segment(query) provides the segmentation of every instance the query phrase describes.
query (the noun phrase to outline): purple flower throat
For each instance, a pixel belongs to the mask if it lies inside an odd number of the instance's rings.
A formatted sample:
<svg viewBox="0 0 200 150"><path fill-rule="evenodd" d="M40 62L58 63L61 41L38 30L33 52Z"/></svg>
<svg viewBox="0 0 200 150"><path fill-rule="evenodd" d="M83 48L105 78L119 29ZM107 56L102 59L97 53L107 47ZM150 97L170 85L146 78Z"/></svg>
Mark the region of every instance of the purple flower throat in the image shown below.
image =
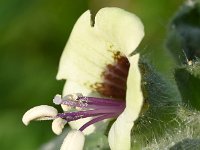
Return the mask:
<svg viewBox="0 0 200 150"><path fill-rule="evenodd" d="M93 118L82 126L79 130L82 131L89 126L97 122L101 121L105 119L114 118L118 117L123 111L125 108L125 101L121 100L116 100L108 98L87 97L79 93L75 94L71 94L61 98L60 95L56 95L53 100L53 102L57 105L61 105L59 104L65 105L70 108L70 110L63 113L58 113L57 116L67 121L68 122L77 120L82 118L93 117Z"/></svg>

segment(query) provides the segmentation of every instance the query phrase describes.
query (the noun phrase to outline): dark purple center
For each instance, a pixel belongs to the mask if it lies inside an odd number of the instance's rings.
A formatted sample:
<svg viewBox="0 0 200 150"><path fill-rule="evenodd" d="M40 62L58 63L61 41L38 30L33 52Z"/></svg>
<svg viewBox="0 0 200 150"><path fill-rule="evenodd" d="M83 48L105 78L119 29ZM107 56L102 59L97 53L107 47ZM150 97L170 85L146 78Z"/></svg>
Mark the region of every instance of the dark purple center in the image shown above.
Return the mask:
<svg viewBox="0 0 200 150"><path fill-rule="evenodd" d="M113 52L113 56L114 62L113 64L108 64L106 67L105 71L103 71L101 75L103 79L103 82L99 83L95 83L94 85L91 85L91 89L92 88L98 92L103 96L112 98L118 100L116 99L125 100L126 98L126 90L127 86L126 85L128 73L130 65L129 61L128 61L127 57L123 56L120 52Z"/></svg>

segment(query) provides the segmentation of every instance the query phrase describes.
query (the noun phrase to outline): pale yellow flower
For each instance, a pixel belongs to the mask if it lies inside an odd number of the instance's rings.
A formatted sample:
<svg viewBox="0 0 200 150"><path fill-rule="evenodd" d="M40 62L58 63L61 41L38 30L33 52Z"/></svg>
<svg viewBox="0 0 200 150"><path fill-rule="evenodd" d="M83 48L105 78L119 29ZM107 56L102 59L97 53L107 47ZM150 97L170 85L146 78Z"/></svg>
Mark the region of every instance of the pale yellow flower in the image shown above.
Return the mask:
<svg viewBox="0 0 200 150"><path fill-rule="evenodd" d="M26 125L32 120L43 119L49 119L53 120L52 127L53 131L57 134L61 134L64 125L68 122L73 129L67 136L62 144L61 149L72 149L79 150L83 149L85 137L83 136L89 134L98 129L93 124L102 120L112 118L117 118L110 129L108 137L109 145L112 150L129 150L131 138L130 135L134 122L138 118L143 102L143 97L141 89L141 76L138 65L139 57L139 53L132 56L129 56L138 46L144 35L143 25L138 17L133 14L119 8L103 8L96 14L94 23L91 20L91 16L90 11L86 11L78 20L75 25L62 55L58 72L57 79L63 79L67 80L63 91L63 98L57 95L54 99L54 103L62 105L64 113L58 113L53 107L44 105L35 107L24 114L23 121Z"/></svg>
<svg viewBox="0 0 200 150"><path fill-rule="evenodd" d="M126 107L122 114L117 119L111 128L108 136L111 149L118 150L125 150L130 148L130 132L133 126L134 122L138 117L143 103L143 97L141 89L141 77L138 65L139 54L130 57L130 54L136 49L144 35L143 25L138 17L133 14L118 8L102 8L95 16L94 26L92 26L91 15L89 11L87 11L79 18L74 27L61 58L57 79L67 79L64 89L63 96L72 93L81 93L86 96L101 96L119 99L124 98L125 93L126 105ZM121 76L119 80L114 77L118 75L120 76L122 71L127 71L128 75L126 86L121 85L117 85L120 79L126 82L125 76ZM71 122L72 128L79 129L83 124L83 120ZM130 69L124 64L119 64L122 60L121 58L127 59L130 64ZM86 130L85 134L91 133L96 127L91 126ZM112 71L118 66L119 71ZM121 69L119 65L123 65ZM112 86L108 85L112 83ZM125 92L121 93L121 91Z"/></svg>

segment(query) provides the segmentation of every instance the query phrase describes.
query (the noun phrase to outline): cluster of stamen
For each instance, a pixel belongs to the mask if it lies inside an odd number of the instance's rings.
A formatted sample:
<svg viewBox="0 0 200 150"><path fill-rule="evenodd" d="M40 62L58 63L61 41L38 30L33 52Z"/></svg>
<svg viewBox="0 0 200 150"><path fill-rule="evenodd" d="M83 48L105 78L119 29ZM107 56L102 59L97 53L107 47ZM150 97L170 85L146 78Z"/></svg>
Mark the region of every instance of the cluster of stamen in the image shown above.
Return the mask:
<svg viewBox="0 0 200 150"><path fill-rule="evenodd" d="M53 101L56 105L66 105L70 108L72 108L70 110L63 113L58 113L57 116L58 117L63 119L67 121L68 122L77 120L82 118L93 117L93 119L92 119L83 125L79 130L82 131L89 126L97 122L104 120L104 119L115 118L121 114L125 108L125 101L121 100L116 100L108 98L86 97L79 93L75 93L77 94L71 94L66 96L62 98L61 97L60 95L56 95Z"/></svg>

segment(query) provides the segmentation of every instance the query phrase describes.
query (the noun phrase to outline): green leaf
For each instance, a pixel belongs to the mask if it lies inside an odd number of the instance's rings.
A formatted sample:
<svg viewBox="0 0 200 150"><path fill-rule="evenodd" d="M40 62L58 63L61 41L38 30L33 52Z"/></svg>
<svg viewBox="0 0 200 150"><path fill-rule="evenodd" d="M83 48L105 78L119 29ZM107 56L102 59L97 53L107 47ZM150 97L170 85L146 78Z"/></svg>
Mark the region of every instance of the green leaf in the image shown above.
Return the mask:
<svg viewBox="0 0 200 150"><path fill-rule="evenodd" d="M173 18L170 25L169 34L168 38L166 43L168 48L174 56L174 57L180 64L185 63L187 63L187 61L195 60L200 57L200 44L199 46L200 38L200 6L198 1L198 3L194 2L189 3L187 2L179 9L177 13Z"/></svg>

